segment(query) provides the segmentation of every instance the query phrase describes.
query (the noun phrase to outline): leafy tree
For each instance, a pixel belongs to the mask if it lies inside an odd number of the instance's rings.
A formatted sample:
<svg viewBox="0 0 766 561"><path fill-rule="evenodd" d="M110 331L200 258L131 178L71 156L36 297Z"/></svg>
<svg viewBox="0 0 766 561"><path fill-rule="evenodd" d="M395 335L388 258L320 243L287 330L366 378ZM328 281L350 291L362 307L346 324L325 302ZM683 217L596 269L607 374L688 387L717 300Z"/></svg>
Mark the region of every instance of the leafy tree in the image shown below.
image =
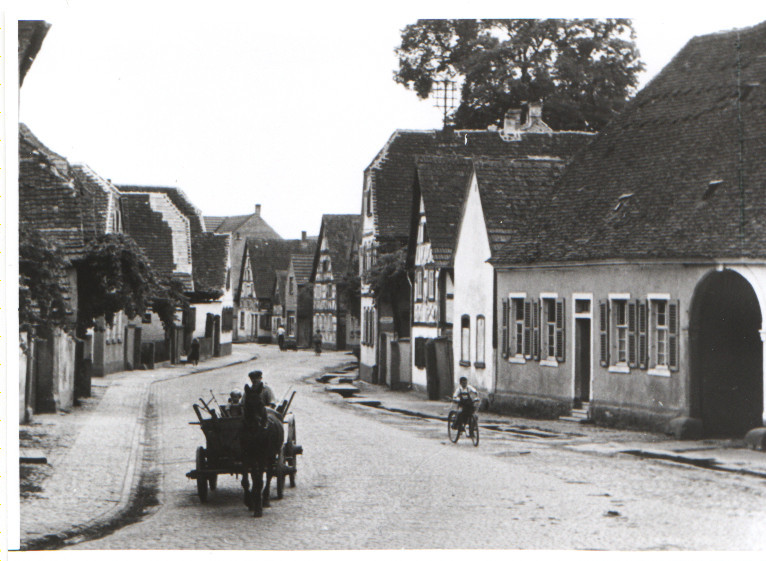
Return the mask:
<svg viewBox="0 0 766 561"><path fill-rule="evenodd" d="M364 279L369 285L374 294L381 302L381 306L390 305L393 316L395 330L401 337L409 334L409 284L406 263L407 248L403 247L396 249L382 245L378 247L378 253L374 264L368 271Z"/></svg>
<svg viewBox="0 0 766 561"><path fill-rule="evenodd" d="M176 308L187 304L180 283L157 278L142 250L132 239L121 234L106 234L93 239L86 247L84 258L78 262L78 288L81 296L78 317L78 328L81 332L94 325L97 318L102 317L111 326L116 313L123 311L131 318L144 313L150 305L159 316L166 330L174 321Z"/></svg>
<svg viewBox="0 0 766 561"><path fill-rule="evenodd" d="M519 107L523 101L544 100L543 119L555 130L598 130L621 109L637 85L639 73L644 67L634 41L635 35L630 19L582 20L544 19L488 19L484 20L421 20L402 29L400 46L396 50L399 60L399 69L394 76L395 81L416 92L419 97L427 98L436 80L451 79L462 83L461 103L451 117L454 125L466 128L483 128L500 122L509 107Z"/></svg>
<svg viewBox="0 0 766 561"><path fill-rule="evenodd" d="M73 288L68 285L66 272L69 262L63 252L41 236L37 230L22 224L19 230L19 319L21 329L39 328L43 333L52 331L54 327L68 328L72 327L68 317L67 294Z"/></svg>
<svg viewBox="0 0 766 561"><path fill-rule="evenodd" d="M339 305L350 313L354 318L359 319L361 316L361 278L359 274L357 264L353 263L349 268L336 282Z"/></svg>

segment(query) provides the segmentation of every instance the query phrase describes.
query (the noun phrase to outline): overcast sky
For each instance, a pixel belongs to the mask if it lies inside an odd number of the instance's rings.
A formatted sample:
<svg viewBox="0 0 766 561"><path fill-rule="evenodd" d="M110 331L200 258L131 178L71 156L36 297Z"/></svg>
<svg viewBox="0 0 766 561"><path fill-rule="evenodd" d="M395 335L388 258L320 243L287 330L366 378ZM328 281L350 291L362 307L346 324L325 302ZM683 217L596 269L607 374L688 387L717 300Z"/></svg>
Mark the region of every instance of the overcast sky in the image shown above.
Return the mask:
<svg viewBox="0 0 766 561"><path fill-rule="evenodd" d="M697 3L695 10L668 11L661 3L618 3L586 4L589 13L573 11L571 4L547 2L547 13L516 9L517 2L479 4L474 13L465 10L467 3L359 2L345 6L331 2L285 2L267 9L243 2L226 5L188 2L125 3L126 9L105 8L97 3L71 0L46 2L43 9L18 8L18 17L44 19L53 24L20 92L20 118L47 145L73 162L86 164L115 183L179 186L205 215L247 214L260 202L264 218L284 237L298 237L302 229L316 235L322 213L359 213L363 170L395 129L440 128L440 111L391 80L398 63L394 54L401 28L421 17L577 17L610 16L633 17L637 43L647 68L641 80L642 85L658 72L692 36L766 21L766 8L756 3L726 2L727 13L716 13Z"/></svg>

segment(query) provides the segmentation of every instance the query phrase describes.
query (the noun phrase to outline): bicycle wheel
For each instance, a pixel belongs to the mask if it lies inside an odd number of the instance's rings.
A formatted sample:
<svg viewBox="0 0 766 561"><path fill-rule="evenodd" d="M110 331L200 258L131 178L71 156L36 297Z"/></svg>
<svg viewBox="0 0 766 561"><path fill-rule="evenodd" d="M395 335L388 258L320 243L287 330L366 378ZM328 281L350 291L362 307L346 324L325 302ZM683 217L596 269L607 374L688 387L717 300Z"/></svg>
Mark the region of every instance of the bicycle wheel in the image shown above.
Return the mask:
<svg viewBox="0 0 766 561"><path fill-rule="evenodd" d="M477 418L475 415L471 417L469 424L469 434L474 446L479 446L479 427Z"/></svg>
<svg viewBox="0 0 766 561"><path fill-rule="evenodd" d="M448 426L448 436L450 441L454 443L458 441L460 434L459 428L453 428L453 425L456 421L457 415L457 411L449 411L447 422Z"/></svg>

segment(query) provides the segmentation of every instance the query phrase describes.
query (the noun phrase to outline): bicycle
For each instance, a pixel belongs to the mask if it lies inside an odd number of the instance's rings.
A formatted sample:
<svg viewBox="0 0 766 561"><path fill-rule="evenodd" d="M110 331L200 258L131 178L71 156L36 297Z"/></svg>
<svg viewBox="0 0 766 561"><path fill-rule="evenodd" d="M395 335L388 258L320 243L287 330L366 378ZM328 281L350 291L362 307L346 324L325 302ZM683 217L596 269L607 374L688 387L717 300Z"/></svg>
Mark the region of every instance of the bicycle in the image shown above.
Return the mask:
<svg viewBox="0 0 766 561"><path fill-rule="evenodd" d="M479 433L478 416L474 411L469 420L467 429L464 422L460 422L456 428L452 428L459 413L458 409L451 409L447 417L448 431L448 436L451 442L456 443L459 439L461 433L466 432L471 439L472 442L475 447L479 445Z"/></svg>

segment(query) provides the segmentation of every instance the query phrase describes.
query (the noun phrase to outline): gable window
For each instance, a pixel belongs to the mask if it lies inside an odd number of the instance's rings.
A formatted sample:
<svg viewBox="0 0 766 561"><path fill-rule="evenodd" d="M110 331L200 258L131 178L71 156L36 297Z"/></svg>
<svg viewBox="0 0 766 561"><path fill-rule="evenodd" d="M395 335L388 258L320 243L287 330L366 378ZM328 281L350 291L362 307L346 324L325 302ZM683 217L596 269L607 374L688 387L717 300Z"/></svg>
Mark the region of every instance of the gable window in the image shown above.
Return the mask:
<svg viewBox="0 0 766 561"><path fill-rule="evenodd" d="M436 289L435 286L435 271L432 269L428 269L427 274L427 287L426 291L428 300L433 301L435 300Z"/></svg>
<svg viewBox="0 0 766 561"><path fill-rule="evenodd" d="M415 300L420 302L423 298L422 296L423 286L423 269L417 269L415 273Z"/></svg>
<svg viewBox="0 0 766 561"><path fill-rule="evenodd" d="M461 355L460 366L470 366L470 317L464 314L461 318Z"/></svg>
<svg viewBox="0 0 766 561"><path fill-rule="evenodd" d="M476 321L476 338L475 366L478 368L485 368L485 317L482 315L478 315Z"/></svg>
<svg viewBox="0 0 766 561"><path fill-rule="evenodd" d="M365 199L366 215L368 216L372 216L372 208L371 191L371 187L368 187L365 193Z"/></svg>
<svg viewBox="0 0 766 561"><path fill-rule="evenodd" d="M425 231L424 233L425 225L424 220L425 220L423 215L421 215L419 224L418 228L417 239L417 243L420 244L424 243L425 237Z"/></svg>
<svg viewBox="0 0 766 561"><path fill-rule="evenodd" d="M289 295L293 295L294 294L293 277L289 277L288 280L288 289Z"/></svg>

